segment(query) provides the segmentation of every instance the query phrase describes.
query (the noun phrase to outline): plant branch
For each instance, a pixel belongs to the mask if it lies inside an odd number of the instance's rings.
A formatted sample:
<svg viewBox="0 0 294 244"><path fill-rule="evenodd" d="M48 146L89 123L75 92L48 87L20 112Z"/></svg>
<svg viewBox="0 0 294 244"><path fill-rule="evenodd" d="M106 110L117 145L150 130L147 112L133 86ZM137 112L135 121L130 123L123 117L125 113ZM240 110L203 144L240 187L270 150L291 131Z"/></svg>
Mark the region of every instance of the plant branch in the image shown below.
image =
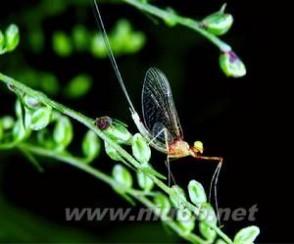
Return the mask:
<svg viewBox="0 0 294 244"><path fill-rule="evenodd" d="M135 0L122 0L122 1L131 5L142 11L146 12L159 18L165 20L170 20L175 24L181 25L189 28L192 29L209 40L212 43L220 49L220 51L224 52L228 52L232 49L230 45L229 45L213 34L207 31L202 27L201 26L200 22L190 18L181 16L173 12L164 10L157 7L153 5L147 3L143 1Z"/></svg>
<svg viewBox="0 0 294 244"><path fill-rule="evenodd" d="M85 163L80 159L67 154L61 154L54 151L42 148L31 144L25 143L21 143L18 147L23 150L25 150L40 156L52 158L70 165L75 167L91 175L107 184L114 187L117 183L113 178L102 172ZM178 234L183 238L194 243L199 243L203 244L208 243L199 237L192 233L184 235L182 230L172 219L168 217L164 217L164 218L160 215L162 221L166 224ZM157 208L148 198L141 194L138 194L138 191L133 189L129 189L128 192L129 195L136 199L151 210L156 214L157 212Z"/></svg>
<svg viewBox="0 0 294 244"><path fill-rule="evenodd" d="M9 89L15 91L24 93L40 101L40 102L50 106L56 110L78 121L82 124L96 133L100 138L108 143L112 147L126 160L133 166L136 168L141 168L141 164L135 160L132 156L117 143L112 140L97 127L94 120L84 115L48 98L44 93L34 90L18 81L5 75L0 72L0 81L7 85ZM49 151L45 149L37 147L32 145L28 146L27 144L22 143L18 145L23 149L31 152L36 154L54 158L62 161L72 165L100 179L109 185L113 185L113 181L110 177L86 164L82 163L80 159L73 157L67 154L62 155L58 154L54 151ZM162 181L155 176L150 174L150 177L158 187L162 190L168 195L170 195L170 188ZM221 237L228 243L232 243L229 237L224 234L217 226L211 225L211 226L218 234ZM195 214L199 213L199 209L187 201L183 201L183 205ZM134 192L130 192L131 195L140 201L142 201L142 198L139 198L138 194ZM176 228L173 226L169 226L173 229Z"/></svg>

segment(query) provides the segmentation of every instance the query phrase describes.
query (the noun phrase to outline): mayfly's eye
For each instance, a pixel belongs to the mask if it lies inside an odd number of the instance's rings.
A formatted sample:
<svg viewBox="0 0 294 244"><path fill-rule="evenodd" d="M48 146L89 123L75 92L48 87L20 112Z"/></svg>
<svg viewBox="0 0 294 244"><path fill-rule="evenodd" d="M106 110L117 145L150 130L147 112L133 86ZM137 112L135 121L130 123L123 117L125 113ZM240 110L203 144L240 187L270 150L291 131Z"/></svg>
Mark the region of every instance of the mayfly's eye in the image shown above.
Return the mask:
<svg viewBox="0 0 294 244"><path fill-rule="evenodd" d="M203 143L200 141L195 141L193 147L193 149L197 152L201 154L203 153L204 149Z"/></svg>
<svg viewBox="0 0 294 244"><path fill-rule="evenodd" d="M112 119L111 118L107 116L103 116L103 117L96 118L96 125L99 129L104 130L108 128L112 123Z"/></svg>

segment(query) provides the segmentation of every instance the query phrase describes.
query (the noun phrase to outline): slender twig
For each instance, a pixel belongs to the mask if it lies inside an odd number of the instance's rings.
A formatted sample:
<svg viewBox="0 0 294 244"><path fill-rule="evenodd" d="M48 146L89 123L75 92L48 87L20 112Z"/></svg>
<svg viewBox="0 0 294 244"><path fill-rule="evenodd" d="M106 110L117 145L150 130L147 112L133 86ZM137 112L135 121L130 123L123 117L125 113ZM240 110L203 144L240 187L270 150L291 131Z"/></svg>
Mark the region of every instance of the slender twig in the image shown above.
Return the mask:
<svg viewBox="0 0 294 244"><path fill-rule="evenodd" d="M190 18L181 16L173 12L164 10L159 8L144 1L134 0L122 0L122 1L131 5L147 13L155 16L161 19L166 20L170 19L174 22L173 23L187 27L192 29L200 34L206 38L216 46L223 52L228 52L232 49L230 45L229 45L213 34L204 29L201 25L200 22Z"/></svg>
<svg viewBox="0 0 294 244"><path fill-rule="evenodd" d="M60 153L56 153L55 151L50 150L39 147L32 144L25 143L21 143L18 147L24 150L28 151L32 153L40 156L52 158L70 165L75 167L91 175L107 184L114 187L117 183L113 178L87 164L80 159L67 154ZM192 233L187 234L183 234L182 229L170 218L166 216L163 218L160 214L158 214L161 218L161 220L183 238L194 243L199 243L203 244L208 243L196 235ZM146 206L156 214L157 214L157 207L146 197L142 194L138 194L139 191L132 189L127 190L128 194L139 201Z"/></svg>
<svg viewBox="0 0 294 244"><path fill-rule="evenodd" d="M118 144L112 140L97 127L95 125L95 121L92 119L59 103L54 101L47 97L44 93L34 90L18 81L1 73L0 74L0 80L7 85L10 89L14 90L19 91L37 99L42 103L50 106L56 110L78 121L96 133L100 138L108 143L112 147L125 159L135 167L139 168L141 167L140 163L136 161L133 157ZM85 171L93 175L112 186L113 180L103 173L94 169L86 164L81 164L79 160L75 158L68 155L60 155L53 151L42 151L43 149L32 147L30 148L24 144L22 144L23 149L33 151L37 154L50 156L51 157L60 160L67 158L71 159L63 162L68 163ZM168 195L170 195L170 188L162 181L153 175L150 175L155 184ZM228 243L232 243L229 237L225 234L216 226L212 225L211 228L213 228L218 234L221 237ZM187 201L184 201L183 204L191 211L196 214L199 212L199 209ZM133 193L134 194L137 199L137 194Z"/></svg>

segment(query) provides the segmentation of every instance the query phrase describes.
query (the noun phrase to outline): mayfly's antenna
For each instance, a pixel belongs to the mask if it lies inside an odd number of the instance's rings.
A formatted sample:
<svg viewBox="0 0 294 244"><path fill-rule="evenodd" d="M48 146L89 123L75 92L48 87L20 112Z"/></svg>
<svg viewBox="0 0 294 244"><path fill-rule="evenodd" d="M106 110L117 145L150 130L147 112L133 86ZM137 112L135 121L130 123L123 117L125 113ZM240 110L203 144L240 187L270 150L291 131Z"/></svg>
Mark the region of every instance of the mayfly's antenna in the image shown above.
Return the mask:
<svg viewBox="0 0 294 244"><path fill-rule="evenodd" d="M135 109L133 104L130 98L126 88L122 77L120 72L116 61L110 44L103 22L102 17L99 10L97 1L95 0L93 0L96 12L95 11L95 15L98 25L98 26L102 33L105 44L106 47L108 52L108 56L110 60L117 79L129 104L130 108L133 111L131 112L135 112Z"/></svg>

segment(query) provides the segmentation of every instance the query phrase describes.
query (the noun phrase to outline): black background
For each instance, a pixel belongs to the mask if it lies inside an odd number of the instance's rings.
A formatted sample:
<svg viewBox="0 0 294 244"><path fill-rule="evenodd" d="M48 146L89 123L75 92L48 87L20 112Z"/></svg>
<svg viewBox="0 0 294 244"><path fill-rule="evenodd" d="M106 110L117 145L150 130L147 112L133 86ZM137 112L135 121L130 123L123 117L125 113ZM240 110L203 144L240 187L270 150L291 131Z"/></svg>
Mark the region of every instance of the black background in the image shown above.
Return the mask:
<svg viewBox="0 0 294 244"><path fill-rule="evenodd" d="M206 148L206 155L222 155L225 159L219 183L219 201L221 207L249 207L256 203L259 209L256 222L225 223L224 231L231 235L240 228L250 224L256 224L262 229L258 242L290 242L294 240L291 234L292 198L291 157L285 156L292 151L286 147L291 143L281 137L290 135L290 130L286 129L286 118L293 110L288 108L291 96L285 96L284 81L288 81L290 77L285 77L288 52L286 44L282 44L285 38L283 12L287 7L278 8L282 3L243 1L228 1L228 11L233 14L235 21L232 30L223 38L230 43L246 65L248 73L246 77L239 79L227 79L218 67L218 50L196 33L182 27L168 28L160 23L155 24L138 11L127 5L100 5L107 29L119 18L124 17L133 21L135 28L144 31L148 39L146 47L138 54L118 58L119 66L135 104L140 108L140 92L145 71L151 66L157 66L167 74L173 89L175 101L187 141L202 140ZM4 160L4 177L1 184L4 196L14 205L44 217L53 222L63 225L73 225L106 237L108 241L113 241L112 231L119 228L122 223L89 223L69 224L64 222L64 207L129 206L108 187L87 175L67 166L60 166L51 161L47 164L45 173L40 174L18 154L11 152ZM71 76L76 69L87 71L95 78L95 86L87 97L77 102L57 97L59 101L92 117L107 115L115 117L129 124L132 132L137 131L131 120L126 101L116 81L108 60L99 61L84 55L59 60L53 56L49 47L41 57L25 53L25 59L37 68L50 70L56 73L62 81ZM189 157L172 162L172 170L180 185L185 186L191 177L197 179L207 187L214 168L214 162L197 162ZM166 2L181 14L198 18L214 11L221 5L222 1L170 1ZM70 8L66 14L57 19L46 21L43 25L49 34L51 27L67 28L78 21ZM12 1L1 7L1 21L5 19L5 15L12 19L15 12L34 3ZM95 166L110 171L112 163L102 152L101 157L95 162ZM154 151L152 162L156 162L155 167L164 171L163 161L164 156ZM89 6L85 24L90 28L95 28L95 19ZM152 237L145 234L143 240L147 242L152 241ZM1 97L1 111L10 111L5 107ZM129 227L135 228L133 223L124 223ZM137 241L129 235L128 241ZM165 6L162 0L158 5ZM77 125L78 130L84 131ZM77 131L77 138L81 132Z"/></svg>

